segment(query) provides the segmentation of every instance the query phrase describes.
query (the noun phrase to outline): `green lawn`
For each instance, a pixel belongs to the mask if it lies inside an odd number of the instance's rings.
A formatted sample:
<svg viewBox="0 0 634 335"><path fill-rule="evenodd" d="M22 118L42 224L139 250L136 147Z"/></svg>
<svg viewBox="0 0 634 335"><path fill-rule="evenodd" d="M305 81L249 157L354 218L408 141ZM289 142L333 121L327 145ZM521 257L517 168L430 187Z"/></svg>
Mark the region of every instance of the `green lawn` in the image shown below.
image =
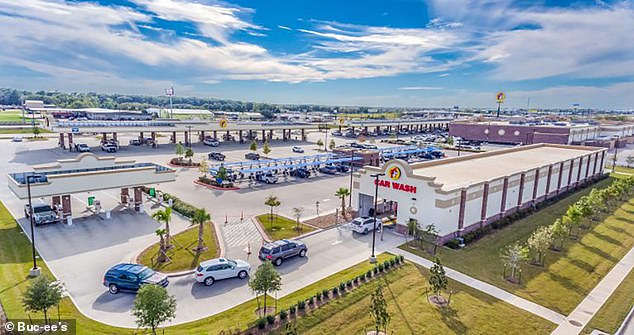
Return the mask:
<svg viewBox="0 0 634 335"><path fill-rule="evenodd" d="M621 166L616 166L615 169L616 172L626 173L629 174L633 174L634 176L634 168L630 168ZM609 165L610 170L612 167L612 165Z"/></svg>
<svg viewBox="0 0 634 335"><path fill-rule="evenodd" d="M262 228L272 240L276 240L293 238L303 234L305 234L314 230L314 228L300 223L299 230L296 230L297 224L294 220L274 214L272 222L271 219L270 214L263 214L256 217Z"/></svg>
<svg viewBox="0 0 634 335"><path fill-rule="evenodd" d="M172 239L174 247L167 252L171 260L170 262L156 264L156 259L158 255L159 245L158 241L154 244L142 252L138 258L138 262L154 269L164 272L177 272L196 268L200 261L206 260L218 257L219 252L212 224L206 224L204 228L203 238L205 245L208 249L202 253L198 254L191 249L196 248L198 241L198 227L193 227L173 236Z"/></svg>
<svg viewBox="0 0 634 335"><path fill-rule="evenodd" d="M8 110L6 111L0 111L0 121L7 122L21 122L22 120L22 112L20 111L12 110Z"/></svg>
<svg viewBox="0 0 634 335"><path fill-rule="evenodd" d="M0 134L33 134L33 132L32 128L28 127L29 128L0 128ZM47 133L51 133L53 132L48 129L42 128L40 128L40 133L42 134Z"/></svg>
<svg viewBox="0 0 634 335"><path fill-rule="evenodd" d="M555 219L563 214L570 204L589 192L591 188L586 188L524 219L520 220L469 245L464 250L453 250L446 248L439 248L438 255L445 265L459 271L494 285L566 315L570 313L612 267L634 244L634 199L618 208L613 215L606 216L590 230L582 230L579 241L570 241L564 253L548 251L545 268L525 264L522 268L522 285L512 284L503 279L503 268L499 255L502 248L516 241L525 242L529 236L537 227L551 224ZM403 245L401 248L428 258L430 256ZM611 178L598 183L594 187L604 187L611 183Z"/></svg>
<svg viewBox="0 0 634 335"><path fill-rule="evenodd" d="M391 319L387 334L508 334L549 334L555 328L555 324L462 284L449 280L449 289L453 291L450 306L444 309L436 307L427 302L424 289L427 285L428 270L406 262L402 268L388 273L383 277L354 290L299 319L297 323L298 333L322 335L329 334L365 334L365 330L371 330L372 320L369 312L370 295L379 283L384 284L384 294Z"/></svg>
<svg viewBox="0 0 634 335"><path fill-rule="evenodd" d="M598 329L608 333L613 334L618 328L634 305L634 271L630 271L623 281L597 313L591 320L583 331L584 334L590 334L593 329Z"/></svg>

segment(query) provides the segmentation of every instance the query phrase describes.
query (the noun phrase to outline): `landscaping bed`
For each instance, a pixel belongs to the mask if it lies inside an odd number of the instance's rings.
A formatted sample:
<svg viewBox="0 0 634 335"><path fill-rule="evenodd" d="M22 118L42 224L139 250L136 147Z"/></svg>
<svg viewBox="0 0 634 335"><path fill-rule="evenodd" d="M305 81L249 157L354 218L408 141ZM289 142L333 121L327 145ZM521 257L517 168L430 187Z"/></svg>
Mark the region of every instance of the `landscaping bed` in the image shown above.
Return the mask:
<svg viewBox="0 0 634 335"><path fill-rule="evenodd" d="M272 222L270 214L263 214L256 217L256 219L259 223L262 229L268 236L270 240L288 239L297 237L315 230L313 227L300 223L299 226L299 231L297 228L298 226L296 221L276 214L272 215Z"/></svg>
<svg viewBox="0 0 634 335"><path fill-rule="evenodd" d="M193 206L188 203L184 202L177 197L165 192L160 192L163 196L163 201L167 203L171 198L172 202L172 209L182 215L188 218L192 217L197 208ZM142 186L141 188L143 192L149 195L150 188L146 187L147 186ZM158 194L160 190L156 189L156 193Z"/></svg>
<svg viewBox="0 0 634 335"><path fill-rule="evenodd" d="M335 213L323 215L304 221L308 225L317 227L323 229L346 223L357 217L357 211L351 211L346 213L347 218L344 219L341 215L335 216Z"/></svg>
<svg viewBox="0 0 634 335"><path fill-rule="evenodd" d="M233 183L231 182L226 182L218 183L216 179L201 176L196 180L193 182L195 183L202 186L208 187L213 189L224 190L237 190L240 188L235 187Z"/></svg>
<svg viewBox="0 0 634 335"><path fill-rule="evenodd" d="M193 162L193 161L189 159L180 158L176 157L178 158L173 158L169 161L168 165L178 167L199 167L201 163L197 162Z"/></svg>
<svg viewBox="0 0 634 335"><path fill-rule="evenodd" d="M556 203L510 225L485 236L480 240L460 250L452 250L448 248L439 248L437 254L446 266L501 288L565 315L569 314L623 256L634 244L634 198L624 203L609 214L604 214L588 229L582 229L577 240L571 240L563 252L547 250L544 266L522 265L521 284L513 284L503 278L504 270L500 258L501 249L517 241L525 241L539 227L550 225L558 218L565 214L566 210L582 196L589 194L591 187L572 194ZM428 253L402 245L401 248L427 258L432 258ZM614 179L608 179L595 183L594 188L606 188Z"/></svg>
<svg viewBox="0 0 634 335"><path fill-rule="evenodd" d="M383 291L391 319L388 328L388 334L476 334L550 334L556 325L531 313L520 309L467 286L450 280L449 287L453 292L449 306L444 308L437 307L429 303L425 294L427 284L428 270L407 262L395 271L390 271L372 281L363 284L320 307L312 310L301 317L296 319L294 323L297 329L297 334L314 334L318 335L331 334L363 334L372 329L372 320L370 314L371 294L380 283L384 286ZM281 326L279 331L270 332L274 334L285 334ZM448 293L442 294L448 298Z"/></svg>
<svg viewBox="0 0 634 335"><path fill-rule="evenodd" d="M164 273L177 272L195 269L200 261L211 259L219 256L219 251L218 244L212 223L206 223L204 229L203 236L204 244L207 249L203 252L197 254L195 250L198 240L198 227L192 227L171 237L173 247L166 252L170 260L164 263L156 263L159 252L159 243L154 243L137 256L137 262Z"/></svg>

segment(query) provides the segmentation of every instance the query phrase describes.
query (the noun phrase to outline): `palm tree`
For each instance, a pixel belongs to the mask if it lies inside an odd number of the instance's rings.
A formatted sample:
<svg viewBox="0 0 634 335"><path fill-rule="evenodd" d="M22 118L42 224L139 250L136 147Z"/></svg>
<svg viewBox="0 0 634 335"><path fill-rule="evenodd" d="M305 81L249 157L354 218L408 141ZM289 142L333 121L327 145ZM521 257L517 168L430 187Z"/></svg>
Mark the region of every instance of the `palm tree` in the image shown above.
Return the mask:
<svg viewBox="0 0 634 335"><path fill-rule="evenodd" d="M269 206L270 208L270 225L272 230L273 214L273 208L281 205L281 203L277 197L272 195L269 195L265 200L265 205Z"/></svg>
<svg viewBox="0 0 634 335"><path fill-rule="evenodd" d="M339 197L341 200L341 213L344 220L346 219L345 204L345 200L346 196L350 196L350 192L349 189L342 187L340 188L339 188L335 194L335 196Z"/></svg>
<svg viewBox="0 0 634 335"><path fill-rule="evenodd" d="M159 236L159 253L157 259L157 263L162 263L166 261L167 259L166 254L165 239L164 237L166 233L166 229L160 228L156 230L155 231L156 235Z"/></svg>
<svg viewBox="0 0 634 335"><path fill-rule="evenodd" d="M171 207L168 207L163 210L159 210L154 213L153 213L151 217L160 223L160 222L164 222L165 224L165 246L166 250L171 248L171 239L170 228L169 224L171 220L171 217L172 211Z"/></svg>
<svg viewBox="0 0 634 335"><path fill-rule="evenodd" d="M203 207L195 211L192 217L191 221L192 225L198 225L198 244L196 248L196 253L201 253L205 248L204 244L203 233L204 225L210 220L210 216Z"/></svg>

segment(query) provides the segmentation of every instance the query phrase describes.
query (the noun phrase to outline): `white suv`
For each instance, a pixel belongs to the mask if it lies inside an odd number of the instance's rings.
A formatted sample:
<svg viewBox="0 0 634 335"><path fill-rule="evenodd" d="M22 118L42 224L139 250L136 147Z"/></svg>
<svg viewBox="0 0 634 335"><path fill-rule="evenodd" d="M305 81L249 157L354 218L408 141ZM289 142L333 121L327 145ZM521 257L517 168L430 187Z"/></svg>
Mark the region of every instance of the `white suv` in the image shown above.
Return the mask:
<svg viewBox="0 0 634 335"><path fill-rule="evenodd" d="M371 217L360 217L350 221L349 225L353 231L362 234L366 234L374 229L374 219ZM382 222L378 217L376 220L376 227L377 231L380 231L382 227Z"/></svg>
<svg viewBox="0 0 634 335"><path fill-rule="evenodd" d="M219 142L217 139L210 137L208 137L203 140L203 144L210 146L215 147L219 146Z"/></svg>
<svg viewBox="0 0 634 335"><path fill-rule="evenodd" d="M197 282L204 283L205 286L211 286L215 281L230 278L236 278L245 279L249 274L251 270L250 264L242 260L233 260L222 258L218 258L202 262L201 263L196 270L194 275Z"/></svg>

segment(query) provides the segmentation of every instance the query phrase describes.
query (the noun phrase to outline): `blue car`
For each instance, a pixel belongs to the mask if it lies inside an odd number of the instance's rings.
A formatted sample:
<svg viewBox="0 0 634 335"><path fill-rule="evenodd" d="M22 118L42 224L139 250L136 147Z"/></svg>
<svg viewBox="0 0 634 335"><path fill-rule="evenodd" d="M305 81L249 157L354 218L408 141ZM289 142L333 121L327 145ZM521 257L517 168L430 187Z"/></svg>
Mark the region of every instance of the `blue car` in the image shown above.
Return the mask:
<svg viewBox="0 0 634 335"><path fill-rule="evenodd" d="M114 266L108 270L104 276L103 285L106 286L111 294L116 294L123 290L124 291L137 291L142 285L149 284L153 284L167 287L169 283L167 275L153 270L143 265L123 263Z"/></svg>

